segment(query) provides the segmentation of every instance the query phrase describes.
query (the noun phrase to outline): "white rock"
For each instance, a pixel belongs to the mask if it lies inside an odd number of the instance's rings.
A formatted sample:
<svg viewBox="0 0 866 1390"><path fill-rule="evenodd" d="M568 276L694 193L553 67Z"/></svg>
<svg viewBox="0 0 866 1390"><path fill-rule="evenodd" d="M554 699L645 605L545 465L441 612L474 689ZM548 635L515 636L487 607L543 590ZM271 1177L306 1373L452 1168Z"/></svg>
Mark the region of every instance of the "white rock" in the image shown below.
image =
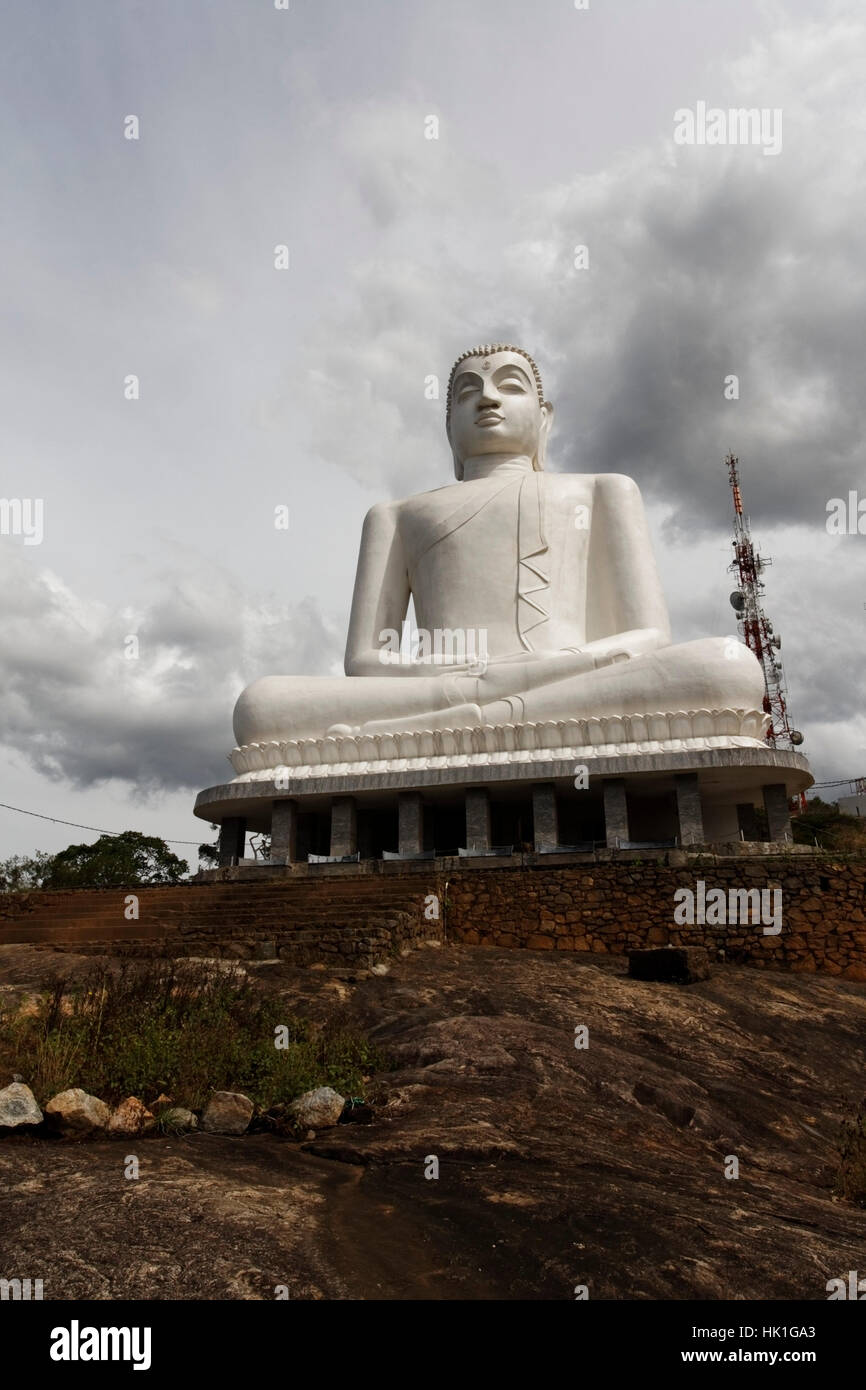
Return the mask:
<svg viewBox="0 0 866 1390"><path fill-rule="evenodd" d="M30 1088L16 1080L4 1089L0 1090L0 1128L12 1129L22 1126L42 1123L43 1115Z"/></svg>
<svg viewBox="0 0 866 1390"><path fill-rule="evenodd" d="M45 1116L62 1135L69 1136L83 1136L106 1129L110 1120L111 1112L108 1106L100 1099L86 1093L82 1088L72 1088L58 1094L49 1101L45 1108Z"/></svg>
<svg viewBox="0 0 866 1390"><path fill-rule="evenodd" d="M289 1107L289 1111L296 1119L300 1127L316 1130L336 1125L345 1105L345 1099L330 1087L320 1087L300 1095Z"/></svg>

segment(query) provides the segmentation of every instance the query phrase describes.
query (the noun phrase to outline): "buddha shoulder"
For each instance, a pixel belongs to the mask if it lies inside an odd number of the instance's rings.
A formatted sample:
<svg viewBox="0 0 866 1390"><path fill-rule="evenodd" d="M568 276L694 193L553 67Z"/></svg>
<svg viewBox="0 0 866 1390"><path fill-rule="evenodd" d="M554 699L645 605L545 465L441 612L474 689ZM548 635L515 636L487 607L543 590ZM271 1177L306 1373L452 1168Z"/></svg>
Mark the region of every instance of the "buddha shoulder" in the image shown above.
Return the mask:
<svg viewBox="0 0 866 1390"><path fill-rule="evenodd" d="M562 472L564 473L544 472L546 492L555 497L571 498L577 492L584 493L588 492L597 496L614 499L626 499L640 496L639 490L634 480L626 475L613 473L597 474Z"/></svg>
<svg viewBox="0 0 866 1390"><path fill-rule="evenodd" d="M459 485L455 483L421 493L413 494L403 498L382 501L373 505L366 514L366 520L394 521L403 513L413 508L424 510L431 504L449 494L456 495Z"/></svg>

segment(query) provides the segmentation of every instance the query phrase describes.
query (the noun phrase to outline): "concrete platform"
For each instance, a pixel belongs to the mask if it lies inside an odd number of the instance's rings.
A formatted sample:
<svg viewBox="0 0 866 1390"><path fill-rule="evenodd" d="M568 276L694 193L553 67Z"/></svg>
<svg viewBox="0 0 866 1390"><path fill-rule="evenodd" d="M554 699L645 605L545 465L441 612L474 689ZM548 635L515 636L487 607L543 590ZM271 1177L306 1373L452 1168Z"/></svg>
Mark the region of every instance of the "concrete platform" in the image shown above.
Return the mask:
<svg viewBox="0 0 866 1390"><path fill-rule="evenodd" d="M674 838L683 845L761 838L748 828L754 806L765 805L772 842L790 841L787 800L812 785L813 779L806 757L799 753L760 747L729 747L599 755L576 763L573 757L493 762L481 754L476 765L442 766L444 759L430 758L427 767L408 770L367 771L363 763L350 769L293 778L287 768L272 780L240 780L204 789L196 798L195 815L224 828L223 864L243 859L243 836L248 832L270 833L277 841L277 862L294 859L298 816L331 816L331 840L316 851L340 856L358 851L358 816L390 811L399 818L399 835L383 847L409 856L435 847L425 841L425 808L466 805L466 845L480 853L506 841L502 834L492 838L491 807L506 808L523 800L532 804L534 848L549 851L558 844L599 837L610 849L629 841ZM559 815L595 817L596 834L560 835Z"/></svg>
<svg viewBox="0 0 866 1390"><path fill-rule="evenodd" d="M305 809L327 809L333 797L351 796L364 805L389 804L400 791L419 790L431 797L469 786L528 786L548 779L573 790L575 767L574 759L553 759L527 767L520 763L452 767L400 772L354 773L319 777L219 784L198 793L193 812L202 819L219 823L227 816L244 816L250 830L268 830L273 800L284 798L303 800ZM702 795L734 793L743 801L750 792L756 805L761 803L761 789L769 782L784 782L789 797L809 788L814 781L806 756L795 752L769 749L738 748L607 756L584 760L591 780L615 777L643 790L673 790L675 773L697 771Z"/></svg>

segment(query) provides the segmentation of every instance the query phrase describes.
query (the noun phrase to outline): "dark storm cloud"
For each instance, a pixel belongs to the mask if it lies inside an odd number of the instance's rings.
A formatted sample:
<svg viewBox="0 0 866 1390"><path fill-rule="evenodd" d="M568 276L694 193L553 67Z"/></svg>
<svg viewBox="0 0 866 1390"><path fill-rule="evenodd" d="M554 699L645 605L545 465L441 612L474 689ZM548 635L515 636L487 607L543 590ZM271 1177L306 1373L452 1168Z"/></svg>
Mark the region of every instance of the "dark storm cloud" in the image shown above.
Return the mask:
<svg viewBox="0 0 866 1390"><path fill-rule="evenodd" d="M234 586L224 575L174 575L137 612L113 610L103 604L82 602L24 551L4 551L4 569L15 603L0 630L0 742L24 754L37 772L85 786L113 779L130 782L134 797L146 797L159 790L196 787L231 775L227 762L220 769L219 754L232 745L230 719L233 703L244 684L270 671L327 673L342 656L342 641L311 598L289 605L238 606ZM131 660L124 655L128 635L139 636L139 657Z"/></svg>

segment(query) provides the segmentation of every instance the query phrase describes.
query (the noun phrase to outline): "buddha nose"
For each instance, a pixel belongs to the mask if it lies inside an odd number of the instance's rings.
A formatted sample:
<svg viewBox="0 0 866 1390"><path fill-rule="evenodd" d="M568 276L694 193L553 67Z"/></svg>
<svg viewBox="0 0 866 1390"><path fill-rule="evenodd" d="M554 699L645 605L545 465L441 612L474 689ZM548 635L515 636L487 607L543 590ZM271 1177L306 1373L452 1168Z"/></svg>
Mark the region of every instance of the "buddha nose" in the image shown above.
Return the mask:
<svg viewBox="0 0 866 1390"><path fill-rule="evenodd" d="M492 405L497 405L501 404L501 396L499 392L492 381L486 379L483 383L479 399L479 409L489 408Z"/></svg>

